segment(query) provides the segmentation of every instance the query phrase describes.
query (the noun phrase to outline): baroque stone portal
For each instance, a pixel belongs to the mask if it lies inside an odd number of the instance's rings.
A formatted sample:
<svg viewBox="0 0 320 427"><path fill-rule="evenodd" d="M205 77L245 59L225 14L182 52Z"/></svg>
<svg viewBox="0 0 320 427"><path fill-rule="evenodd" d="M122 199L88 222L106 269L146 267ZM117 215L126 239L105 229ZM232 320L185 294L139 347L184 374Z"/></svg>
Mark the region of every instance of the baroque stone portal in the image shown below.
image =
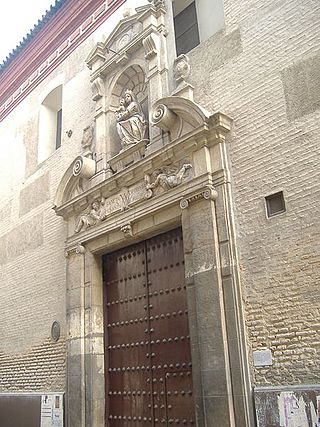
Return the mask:
<svg viewBox="0 0 320 427"><path fill-rule="evenodd" d="M137 143L141 141L145 138L147 127L147 122L145 118L140 104L137 100L135 94L130 90L126 90L124 98L121 98L119 108L115 111L117 123L117 131L121 140L122 151Z"/></svg>

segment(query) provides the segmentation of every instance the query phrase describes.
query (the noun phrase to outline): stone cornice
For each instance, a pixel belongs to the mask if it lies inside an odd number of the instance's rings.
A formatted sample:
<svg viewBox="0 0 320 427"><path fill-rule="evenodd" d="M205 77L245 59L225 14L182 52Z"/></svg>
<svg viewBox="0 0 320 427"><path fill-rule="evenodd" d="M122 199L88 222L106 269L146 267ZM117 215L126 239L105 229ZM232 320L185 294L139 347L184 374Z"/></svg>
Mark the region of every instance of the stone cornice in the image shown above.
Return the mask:
<svg viewBox="0 0 320 427"><path fill-rule="evenodd" d="M127 0L116 0L112 1L108 0L82 0L75 2L68 2L62 6L52 18L31 41L10 63L2 72L0 76L0 122L47 76L82 42L99 26L119 7Z"/></svg>

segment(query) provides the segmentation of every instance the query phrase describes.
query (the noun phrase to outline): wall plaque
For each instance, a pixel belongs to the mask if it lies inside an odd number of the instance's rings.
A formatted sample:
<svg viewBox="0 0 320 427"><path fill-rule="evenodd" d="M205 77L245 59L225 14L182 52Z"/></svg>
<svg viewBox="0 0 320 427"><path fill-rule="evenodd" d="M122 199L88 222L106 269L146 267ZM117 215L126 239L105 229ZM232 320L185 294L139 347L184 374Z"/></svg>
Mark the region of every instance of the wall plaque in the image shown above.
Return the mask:
<svg viewBox="0 0 320 427"><path fill-rule="evenodd" d="M56 321L54 321L51 328L51 335L52 339L56 342L59 340L60 336L61 329L60 327L60 323Z"/></svg>
<svg viewBox="0 0 320 427"><path fill-rule="evenodd" d="M272 354L270 349L265 349L267 350L262 350L254 351L253 354L253 361L254 367L258 367L271 366L272 364Z"/></svg>

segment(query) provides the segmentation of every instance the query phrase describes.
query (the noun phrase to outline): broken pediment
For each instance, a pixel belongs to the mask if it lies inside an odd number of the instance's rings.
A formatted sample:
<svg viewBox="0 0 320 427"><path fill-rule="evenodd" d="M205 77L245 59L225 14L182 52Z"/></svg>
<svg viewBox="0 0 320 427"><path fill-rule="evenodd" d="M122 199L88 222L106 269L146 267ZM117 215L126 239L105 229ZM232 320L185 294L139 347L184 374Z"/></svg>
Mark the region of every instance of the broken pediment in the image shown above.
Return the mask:
<svg viewBox="0 0 320 427"><path fill-rule="evenodd" d="M214 125L221 124L221 131L225 132L230 130L231 123L231 119L223 113L219 112L211 114L193 101L184 97L174 96L170 96L158 100L154 105L150 114L150 122L164 131L169 132L171 141L174 141L180 138L185 137L202 129L208 129Z"/></svg>
<svg viewBox="0 0 320 427"><path fill-rule="evenodd" d="M144 38L149 35L152 30L161 31L164 27L164 23L162 17L165 12L164 5L155 6L151 4L136 9L134 14L124 17L117 25L105 41L97 43L96 47L91 51L86 60L88 67L94 72L99 69L99 72L107 73L108 65L122 64L123 66L128 60L130 55L137 49L142 46ZM107 69L104 69L104 65L107 65Z"/></svg>
<svg viewBox="0 0 320 427"><path fill-rule="evenodd" d="M85 192L89 187L89 179L95 175L96 169L96 164L94 160L90 158L82 156L78 156L70 165L64 174L60 182L55 196L54 203L54 208L59 207L63 205L69 201Z"/></svg>

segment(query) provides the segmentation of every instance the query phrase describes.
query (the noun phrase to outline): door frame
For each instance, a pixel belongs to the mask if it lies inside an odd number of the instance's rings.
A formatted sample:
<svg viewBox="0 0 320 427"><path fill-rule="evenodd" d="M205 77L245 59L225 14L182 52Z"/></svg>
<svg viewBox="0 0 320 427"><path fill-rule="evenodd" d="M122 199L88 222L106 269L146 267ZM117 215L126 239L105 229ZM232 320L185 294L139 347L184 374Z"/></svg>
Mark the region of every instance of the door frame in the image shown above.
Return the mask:
<svg viewBox="0 0 320 427"><path fill-rule="evenodd" d="M178 254L183 257L183 267L180 267L180 275L184 271L180 282L184 284L184 278L185 276L183 242L183 235L181 226L178 226L164 232L158 233L146 239L125 246L110 253L113 254L124 250L124 253L138 250L144 247L144 258L143 263L145 271L145 277L144 281L149 281L150 277L148 273L149 268L147 258L148 260L148 249L151 245L161 243L162 239L161 236L164 235L165 241L171 238L177 237L182 239L182 251ZM107 299L106 290L107 282L106 284L107 279L104 268L105 258L108 254L102 255L103 285L103 298L104 320L104 338L106 339L108 334L106 326L107 323L111 323L111 321L108 317L108 308L106 307ZM106 421L108 418L108 406L107 402L108 398L107 394L108 392L108 388L107 383L109 375L108 371L109 365L109 359L107 354L109 342L104 341L105 357L105 373L106 411ZM162 373L164 380L164 390L166 390L167 384L167 374L174 373L178 370L174 369L172 372ZM181 372L187 372L192 373L193 368L188 366L182 369ZM187 293L184 289L183 294L184 304L187 304ZM191 362L191 344L189 340L188 346L190 351L188 362ZM142 301L142 305L152 303L147 295L147 300ZM190 334L189 329L190 329L189 320L189 315L188 312L186 321L188 326L188 335ZM150 378L158 374L150 370ZM143 326L143 328L147 327L151 327L150 322L152 318L147 322L149 326ZM149 334L147 340L155 339ZM195 419L195 407L192 418ZM145 293L150 292L147 287ZM149 349L148 352L157 351ZM126 341L126 337L123 335L124 341ZM139 247L135 247L135 245L139 245ZM164 363L159 361L156 363ZM170 331L168 330L169 335L170 337ZM158 236L161 238L157 240ZM155 238L156 240L152 242ZM192 400L193 402L193 395Z"/></svg>
<svg viewBox="0 0 320 427"><path fill-rule="evenodd" d="M105 399L103 302L102 255L181 226L183 236L191 351L191 357L193 368L193 390L196 409L196 426L201 427L208 425L219 425L223 419L223 426L248 425L245 419L245 411L240 410L235 414L234 408L244 407L247 390L243 389L243 366L246 366L241 341L245 338L239 333L241 326L238 319L239 312L237 306L239 302L234 286L232 272L222 257L226 242L221 240L221 234L224 218L218 213L221 208L223 187L219 187L209 198L206 191L201 191L201 197L183 199L167 208L160 211L151 218L138 218L134 224L134 231L131 236L125 237L119 229L107 234L99 235L82 245L78 245L69 251L67 261L67 275L68 291L72 302L72 294L76 293L79 300L73 307L69 300L68 318L70 334L68 349L68 398L69 426L89 426L104 427L106 422L105 417ZM79 424L73 421L79 412L81 416ZM70 392L75 389L79 391L79 395L75 397Z"/></svg>

